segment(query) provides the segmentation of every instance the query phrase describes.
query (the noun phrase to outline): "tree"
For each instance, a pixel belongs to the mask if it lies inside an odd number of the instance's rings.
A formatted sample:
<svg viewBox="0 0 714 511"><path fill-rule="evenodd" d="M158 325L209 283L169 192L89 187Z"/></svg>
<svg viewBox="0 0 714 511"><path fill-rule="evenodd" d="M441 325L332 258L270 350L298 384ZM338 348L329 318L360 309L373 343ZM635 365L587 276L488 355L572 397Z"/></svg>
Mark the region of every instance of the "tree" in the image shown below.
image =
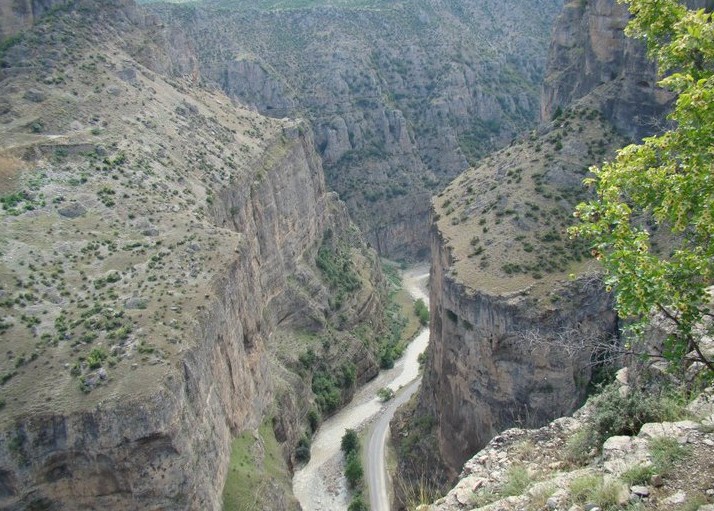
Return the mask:
<svg viewBox="0 0 714 511"><path fill-rule="evenodd" d="M420 322L421 326L426 326L429 321L429 311L423 299L420 298L415 302L414 307L414 311Z"/></svg>
<svg viewBox="0 0 714 511"><path fill-rule="evenodd" d="M359 450L359 439L357 434L355 430L351 429L346 429L344 434L341 440L341 449L347 456L351 453Z"/></svg>
<svg viewBox="0 0 714 511"><path fill-rule="evenodd" d="M366 503L362 494L358 493L353 499L348 507L348 511L369 511L369 508Z"/></svg>
<svg viewBox="0 0 714 511"><path fill-rule="evenodd" d="M592 239L594 256L601 261L606 271L606 284L616 291L618 313L635 320L633 331L640 336L653 310L659 312L671 322L674 332L665 344L663 355L676 367L684 368L696 361L706 368L710 377L714 374L714 364L701 350L696 330L711 321L711 298L707 290L714 278L714 29L711 14L701 10L690 10L675 0L625 0L633 16L626 30L627 34L645 41L650 56L655 59L661 73L669 73L659 84L677 95L673 112L668 116L675 126L660 135L647 138L639 145L631 145L619 151L614 161L592 169L595 176L585 182L596 187L596 199L578 206L575 214L582 222L571 229L571 234ZM667 232L667 249L660 252L653 250L651 239L655 231Z"/></svg>
<svg viewBox="0 0 714 511"><path fill-rule="evenodd" d="M377 391L377 395L380 401L385 402L391 400L395 395L395 391L388 387L382 387Z"/></svg>
<svg viewBox="0 0 714 511"><path fill-rule="evenodd" d="M345 476L351 488L357 488L361 484L363 475L363 468L357 451L352 451L347 456L345 471Z"/></svg>

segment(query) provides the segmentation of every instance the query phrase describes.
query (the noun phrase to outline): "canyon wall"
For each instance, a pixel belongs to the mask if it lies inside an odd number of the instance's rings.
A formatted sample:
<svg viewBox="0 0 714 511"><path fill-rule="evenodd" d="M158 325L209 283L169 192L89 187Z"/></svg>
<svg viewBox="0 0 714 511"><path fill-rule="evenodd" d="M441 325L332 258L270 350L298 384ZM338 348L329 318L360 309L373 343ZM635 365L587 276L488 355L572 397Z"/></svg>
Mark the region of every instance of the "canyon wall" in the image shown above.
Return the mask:
<svg viewBox="0 0 714 511"><path fill-rule="evenodd" d="M213 280L212 297L196 320L192 347L184 352L160 381L152 381L146 395L98 403L94 409L63 414L46 414L32 411L16 419L0 444L2 475L0 501L4 509L24 509L35 506L57 509L93 509L97 506L114 509L221 509L221 489L225 478L232 434L259 426L274 401L274 383L270 339L277 329L296 325L315 328L295 311L310 312L310 307L289 294L288 277L301 276L315 279L311 261L326 229L338 230L347 223L345 212L325 189L318 158L313 151L312 140L291 129L267 151L279 149L285 154L271 165L262 181L250 174L224 193L215 207L218 221L227 220L240 233L234 259L225 261L224 271ZM282 410L278 419L284 440L293 446L302 432L301 425L310 387L294 389L298 406ZM371 317L378 302L372 299L358 305L364 317ZM359 372L373 375L377 369L373 357ZM370 360L365 352L355 360ZM128 377L142 378L138 372Z"/></svg>
<svg viewBox="0 0 714 511"><path fill-rule="evenodd" d="M411 437L431 438L431 450L438 448L445 476L438 482L457 475L463 463L501 430L515 425L540 426L554 418L571 413L582 403L594 363L593 344L617 341L618 326L611 296L605 290L586 242L570 240L567 232L575 205L589 197L581 183L590 166L613 157L616 149L661 127L672 96L656 87L656 68L646 60L643 45L625 38L623 31L629 17L626 8L613 0L598 0L593 2L567 1L554 29L542 98L542 125L456 178L432 202L431 344L427 353L424 381L417 403L403 417L393 436L404 448L400 467L413 477L416 453L430 449Z"/></svg>
<svg viewBox="0 0 714 511"><path fill-rule="evenodd" d="M52 9L66 4L69 0L3 0L0 4L0 42L7 38L14 36L24 29L30 26Z"/></svg>
<svg viewBox="0 0 714 511"><path fill-rule="evenodd" d="M161 46L174 39L130 3L87 3L61 11L0 53L4 70L0 90L7 107L0 110L0 157L3 163L2 195L10 201L0 216L3 232L0 279L3 298L0 421L0 507L4 509L153 509L220 510L233 437L270 422L289 465L297 442L307 432L307 413L314 405L309 372L297 359L306 352L311 334L336 333L343 344L326 358L327 371L353 367L352 388L377 374L375 339L382 335L384 284L376 254L368 248L335 193L328 191L310 127L303 122L268 119L236 104L223 94L156 73L172 59ZM339 240L344 254L341 268L355 274L351 291L339 293L315 264L325 240ZM296 509L289 495L274 496L273 509ZM365 326L370 343L351 335L351 329ZM59 38L67 43L45 58ZM340 399L349 398L350 387L343 389Z"/></svg>
<svg viewBox="0 0 714 511"><path fill-rule="evenodd" d="M601 93L601 111L622 132L634 139L638 139L657 130L662 121L663 108L671 101L671 95L656 86L657 80L655 64L646 57L643 43L625 36L624 30L629 18L628 6L607 0L584 2L579 0L567 3L554 28L542 98L542 120L549 121L558 107L564 107L605 85L607 89Z"/></svg>
<svg viewBox="0 0 714 511"><path fill-rule="evenodd" d="M591 376L592 362L590 350L586 341L582 350L567 353L561 342L579 343L588 339L605 339L616 334L617 323L610 296L599 286L584 286L587 278L561 285L556 304L550 297L547 304L527 288L516 292L500 294L492 290L464 285L454 273L452 252L438 227L433 223L432 232L431 309L430 344L419 405L434 417L438 430L439 449L447 466L456 470L498 432L511 426L534 427L572 412L582 403Z"/></svg>
<svg viewBox="0 0 714 511"><path fill-rule="evenodd" d="M637 140L661 130L664 125L664 115L673 98L671 93L657 87L658 77L655 63L647 57L643 42L625 36L624 30L629 18L628 5L606 0L585 1L576 0L567 2L556 22L551 42L541 101L541 121L550 121L555 112L590 94L597 98L599 109L618 130L632 139ZM691 8L705 8L711 10L714 6L712 0L687 0L686 4Z"/></svg>
<svg viewBox="0 0 714 511"><path fill-rule="evenodd" d="M539 113L538 87L544 74L549 29L561 5L561 0L516 2L431 1L420 0L411 4L378 0L364 4L301 5L287 9L243 0L229 4L214 0L200 5L155 5L150 8L170 27L180 27L192 39L202 79L219 86L229 95L271 117L298 116L311 120L318 150L324 160L328 185L338 193L371 244L383 255L394 258L425 259L428 255L428 198L490 149L501 147L525 126L534 125Z"/></svg>

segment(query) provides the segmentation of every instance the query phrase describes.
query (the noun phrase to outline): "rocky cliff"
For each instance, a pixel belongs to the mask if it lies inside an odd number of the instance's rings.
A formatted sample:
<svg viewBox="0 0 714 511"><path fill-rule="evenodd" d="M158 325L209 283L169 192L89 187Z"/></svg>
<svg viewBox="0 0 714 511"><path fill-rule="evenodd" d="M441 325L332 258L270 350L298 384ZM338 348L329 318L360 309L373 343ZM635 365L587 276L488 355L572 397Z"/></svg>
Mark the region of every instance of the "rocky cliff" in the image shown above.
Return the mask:
<svg viewBox="0 0 714 511"><path fill-rule="evenodd" d="M653 416L636 431L607 438L601 448L583 449L583 438L592 442L592 423L603 405L601 397L591 400L571 417L559 418L539 429L509 429L496 436L487 446L465 464L458 484L448 494L431 505L420 507L421 511L502 510L535 509L572 510L590 507L624 509L631 507L646 509L676 508L709 511L714 508L714 466L710 454L713 437L714 410L713 389L709 388L688 405L684 415L688 420L676 416L659 423ZM608 388L608 392L627 393L627 387L617 384L617 389Z"/></svg>
<svg viewBox="0 0 714 511"><path fill-rule="evenodd" d="M4 0L0 5L0 41L14 36L24 29L31 26L45 14L52 9L68 3L64 0L42 0L36 1L28 0L16 1Z"/></svg>
<svg viewBox="0 0 714 511"><path fill-rule="evenodd" d="M609 294L604 291L587 246L569 239L566 230L576 204L588 196L581 184L590 166L611 157L628 140L653 131L658 123L645 121L645 116L661 123L670 97L655 87L655 69L645 63L643 47L625 40L626 10L613 1L568 2L556 26L543 97L543 125L516 142L484 159L480 167L466 171L433 200L432 229L431 345L428 352L424 381L418 402L409 412L394 437L405 447L402 465L409 472L417 459L406 447L417 444L417 453L429 447L410 440L411 436L430 437L442 456L444 473L454 475L464 461L500 430L517 424L541 425L554 418L572 412L582 402L593 364L592 346L617 336L617 320ZM411 427L416 422L429 427Z"/></svg>
<svg viewBox="0 0 714 511"><path fill-rule="evenodd" d="M311 349L322 370L344 375L332 395L333 407L348 397L353 386L377 373L375 340L382 332L382 280L376 255L366 247L335 194L328 191L309 127L299 122L266 118L232 103L226 95L158 74L159 64L169 62L166 32L131 4L85 3L55 11L2 50L0 149L1 179L0 295L1 299L0 506L4 509L220 509L233 436L271 422L289 465L295 445L306 429L308 409L315 406L313 368L299 359ZM295 508L283 494L273 499L276 508ZM337 277L318 263L338 259ZM153 54L153 70L140 64ZM359 327L367 342L349 333ZM341 349L328 350L337 338Z"/></svg>
<svg viewBox="0 0 714 511"><path fill-rule="evenodd" d="M548 122L559 108L563 108L589 94L597 98L599 109L620 132L636 140L662 129L664 113L672 100L672 95L657 86L658 77L654 63L648 59L641 42L625 36L624 29L630 17L626 5L606 0L587 1L576 0L567 2L556 22L550 47L541 103L541 120ZM713 8L714 4L709 0L690 0L686 2L691 8Z"/></svg>
<svg viewBox="0 0 714 511"><path fill-rule="evenodd" d="M652 133L662 121L663 107L671 100L671 96L656 86L657 78L654 64L647 59L642 44L625 36L624 31L629 15L626 5L606 0L598 0L593 2L576 1L567 3L556 24L550 49L547 75L544 83L542 102L542 120L550 120L558 107L564 107L599 88L607 88L602 93L601 111L622 132L636 140Z"/></svg>
<svg viewBox="0 0 714 511"><path fill-rule="evenodd" d="M428 197L493 148L500 147L525 126L533 125L539 114L539 85L543 76L550 27L561 1L477 2L466 0L395 2L378 0L359 2L312 1L288 8L277 2L246 2L242 0L191 5L156 5L151 8L170 26L180 26L193 40L202 78L220 86L226 93L273 117L303 115L313 123L316 145L324 160L328 184L347 204L351 214L380 253L392 257L426 258L428 251Z"/></svg>

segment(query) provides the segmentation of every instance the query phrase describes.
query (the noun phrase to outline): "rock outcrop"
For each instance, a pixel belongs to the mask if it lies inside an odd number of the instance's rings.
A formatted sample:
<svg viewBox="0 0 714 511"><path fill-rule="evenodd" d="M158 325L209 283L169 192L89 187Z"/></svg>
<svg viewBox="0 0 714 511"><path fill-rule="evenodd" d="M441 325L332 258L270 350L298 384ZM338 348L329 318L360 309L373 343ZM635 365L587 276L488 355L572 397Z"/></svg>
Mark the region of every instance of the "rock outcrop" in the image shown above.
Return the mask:
<svg viewBox="0 0 714 511"><path fill-rule="evenodd" d="M67 4L69 0L3 0L0 4L0 42L17 34L24 29L31 26L45 14L54 8Z"/></svg>
<svg viewBox="0 0 714 511"><path fill-rule="evenodd" d="M351 379L336 400L349 397L350 386L373 377L378 369L372 338L382 337L382 279L376 254L368 249L335 194L328 191L309 125L302 122L270 119L233 104L226 95L155 73L160 63L170 62L162 45L171 39L132 5L98 3L61 11L0 53L5 73L0 88L10 107L1 112L2 205L1 298L0 503L2 509L220 509L233 436L270 422L290 464L294 447L307 428L307 412L314 404L309 371L298 359L318 336L339 336L341 348L324 355L325 372L347 367ZM350 274L351 289L338 291L314 262L327 239L340 241L340 270ZM140 48L157 63L153 70L142 65ZM349 333L359 326L368 342ZM289 497L274 500L295 509ZM67 43L54 52L57 39ZM84 9L92 7L91 24Z"/></svg>
<svg viewBox="0 0 714 511"><path fill-rule="evenodd" d="M629 18L628 5L606 0L585 1L581 0L567 1L555 25L550 48L541 104L541 120L546 122L552 119L555 112L590 94L600 103L598 109L620 132L635 141L661 130L664 122L664 114L673 100L672 94L658 87L657 83L659 79L654 62L647 58L643 42L624 36L624 30ZM713 8L714 4L711 0L688 0L687 4L692 8Z"/></svg>
<svg viewBox="0 0 714 511"><path fill-rule="evenodd" d="M438 429L439 449L448 467L459 468L471 454L484 446L496 433L509 426L520 424L532 427L572 412L582 403L591 373L591 352L586 348L566 354L562 342L578 343L583 339L604 339L616 333L616 318L609 295L596 285L585 290L585 280L564 285L545 302L533 287L511 293L499 294L490 289L466 287L452 271L453 257L442 232L435 225L432 230L431 314L430 345L419 405L433 415Z"/></svg>
<svg viewBox="0 0 714 511"><path fill-rule="evenodd" d="M702 411L693 415L694 420L646 423L634 436L612 436L606 440L598 456L582 453L587 462L573 460L574 447L586 431L595 408L589 403L570 417L559 418L539 429L508 429L492 439L487 446L465 463L457 484L447 495L428 506L421 507L419 511L514 510L527 508L561 510L608 504L621 507L635 504L645 509L656 509L658 505L704 510L710 509L714 500L714 467L708 454L714 442L711 426L714 419L710 389L689 406L690 410ZM663 461L663 446L679 454L681 462ZM516 474L520 474L520 488L513 484ZM695 466L696 478L690 475Z"/></svg>
<svg viewBox="0 0 714 511"><path fill-rule="evenodd" d="M576 204L589 196L581 184L591 165L604 161L629 140L651 133L661 121L672 97L656 88L655 66L646 63L643 46L624 38L627 10L613 0L567 2L555 28L543 98L543 125L525 137L484 159L480 167L466 171L435 198L432 219L431 345L428 353L423 387L414 414L433 425L431 432L445 463L444 469L454 475L466 459L501 429L520 424L539 426L580 406L590 375L592 346L617 336L618 326L610 295L604 291L595 262L589 262L589 248L581 242L570 240L566 231ZM408 426L394 438L419 434Z"/></svg>
<svg viewBox="0 0 714 511"><path fill-rule="evenodd" d="M627 5L605 0L586 2L578 0L566 4L555 26L549 57L547 75L544 83L541 115L543 120L550 120L558 107L563 108L599 88L607 89L601 92L601 112L621 131L636 140L655 131L662 120L663 110L671 100L671 95L656 86L657 78L655 64L646 58L643 44L625 36L624 30L629 18Z"/></svg>

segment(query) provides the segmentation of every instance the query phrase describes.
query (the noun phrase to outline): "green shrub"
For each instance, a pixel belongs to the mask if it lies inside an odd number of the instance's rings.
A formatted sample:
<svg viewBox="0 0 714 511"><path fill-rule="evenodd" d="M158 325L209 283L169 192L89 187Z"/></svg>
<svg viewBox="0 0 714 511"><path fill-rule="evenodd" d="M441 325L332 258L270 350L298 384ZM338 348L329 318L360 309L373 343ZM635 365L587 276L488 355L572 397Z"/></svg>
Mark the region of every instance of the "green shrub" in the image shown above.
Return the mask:
<svg viewBox="0 0 714 511"><path fill-rule="evenodd" d="M318 371L313 374L312 383L312 388L313 392L316 396L316 402L318 406L323 413L328 413L337 409L341 402L341 393L336 381L332 375L324 371Z"/></svg>
<svg viewBox="0 0 714 511"><path fill-rule="evenodd" d="M310 409L307 415L308 422L312 433L314 433L317 429L319 425L320 421L320 416L318 411L314 409Z"/></svg>
<svg viewBox="0 0 714 511"><path fill-rule="evenodd" d="M521 465L512 465L508 470L506 476L506 480L500 490L500 494L504 497L522 495L531 482L531 478L526 468Z"/></svg>
<svg viewBox="0 0 714 511"><path fill-rule="evenodd" d="M316 260L316 265L321 271L330 288L335 292L335 296L331 303L331 307L335 310L340 308L346 294L352 293L361 287L361 283L357 274L354 269L351 257L351 248L345 244L338 243L333 239L331 231L325 233L321 247L319 248Z"/></svg>
<svg viewBox="0 0 714 511"><path fill-rule="evenodd" d="M414 305L414 311L420 322L421 326L426 326L429 321L429 310L425 303L423 299L418 299Z"/></svg>
<svg viewBox="0 0 714 511"><path fill-rule="evenodd" d="M636 389L630 389L626 395L620 395L618 384L610 384L603 389L601 393L591 400L595 411L593 418L593 427L600 445L610 436L623 435L633 436L637 434L643 424L650 422L658 422L678 420L686 415L683 401L676 396L665 391L651 391L646 392Z"/></svg>
<svg viewBox="0 0 714 511"><path fill-rule="evenodd" d="M385 402L390 400L394 397L395 393L394 392L391 388L387 387L382 387L384 388L380 388L377 392L377 395L380 400L380 401Z"/></svg>
<svg viewBox="0 0 714 511"><path fill-rule="evenodd" d="M295 451L295 457L298 462L305 463L310 460L311 455L310 450L310 440L307 436L303 436L299 441Z"/></svg>
<svg viewBox="0 0 714 511"><path fill-rule="evenodd" d="M352 500L348 508L348 511L369 511L369 507L365 501L362 493L357 493Z"/></svg>
<svg viewBox="0 0 714 511"><path fill-rule="evenodd" d="M392 346L388 345L389 346L385 346L380 355L380 367L383 369L390 369L394 367L394 355Z"/></svg>
<svg viewBox="0 0 714 511"><path fill-rule="evenodd" d="M357 451L353 451L348 454L345 469L345 475L351 488L357 488L361 484L363 476L363 468Z"/></svg>
<svg viewBox="0 0 714 511"><path fill-rule="evenodd" d="M359 439L357 434L355 430L351 429L346 429L344 434L341 440L341 450L347 455L348 455L359 450Z"/></svg>
<svg viewBox="0 0 714 511"><path fill-rule="evenodd" d="M97 369L102 366L102 362L108 357L107 353L101 348L93 348L88 355L86 361L90 369Z"/></svg>

